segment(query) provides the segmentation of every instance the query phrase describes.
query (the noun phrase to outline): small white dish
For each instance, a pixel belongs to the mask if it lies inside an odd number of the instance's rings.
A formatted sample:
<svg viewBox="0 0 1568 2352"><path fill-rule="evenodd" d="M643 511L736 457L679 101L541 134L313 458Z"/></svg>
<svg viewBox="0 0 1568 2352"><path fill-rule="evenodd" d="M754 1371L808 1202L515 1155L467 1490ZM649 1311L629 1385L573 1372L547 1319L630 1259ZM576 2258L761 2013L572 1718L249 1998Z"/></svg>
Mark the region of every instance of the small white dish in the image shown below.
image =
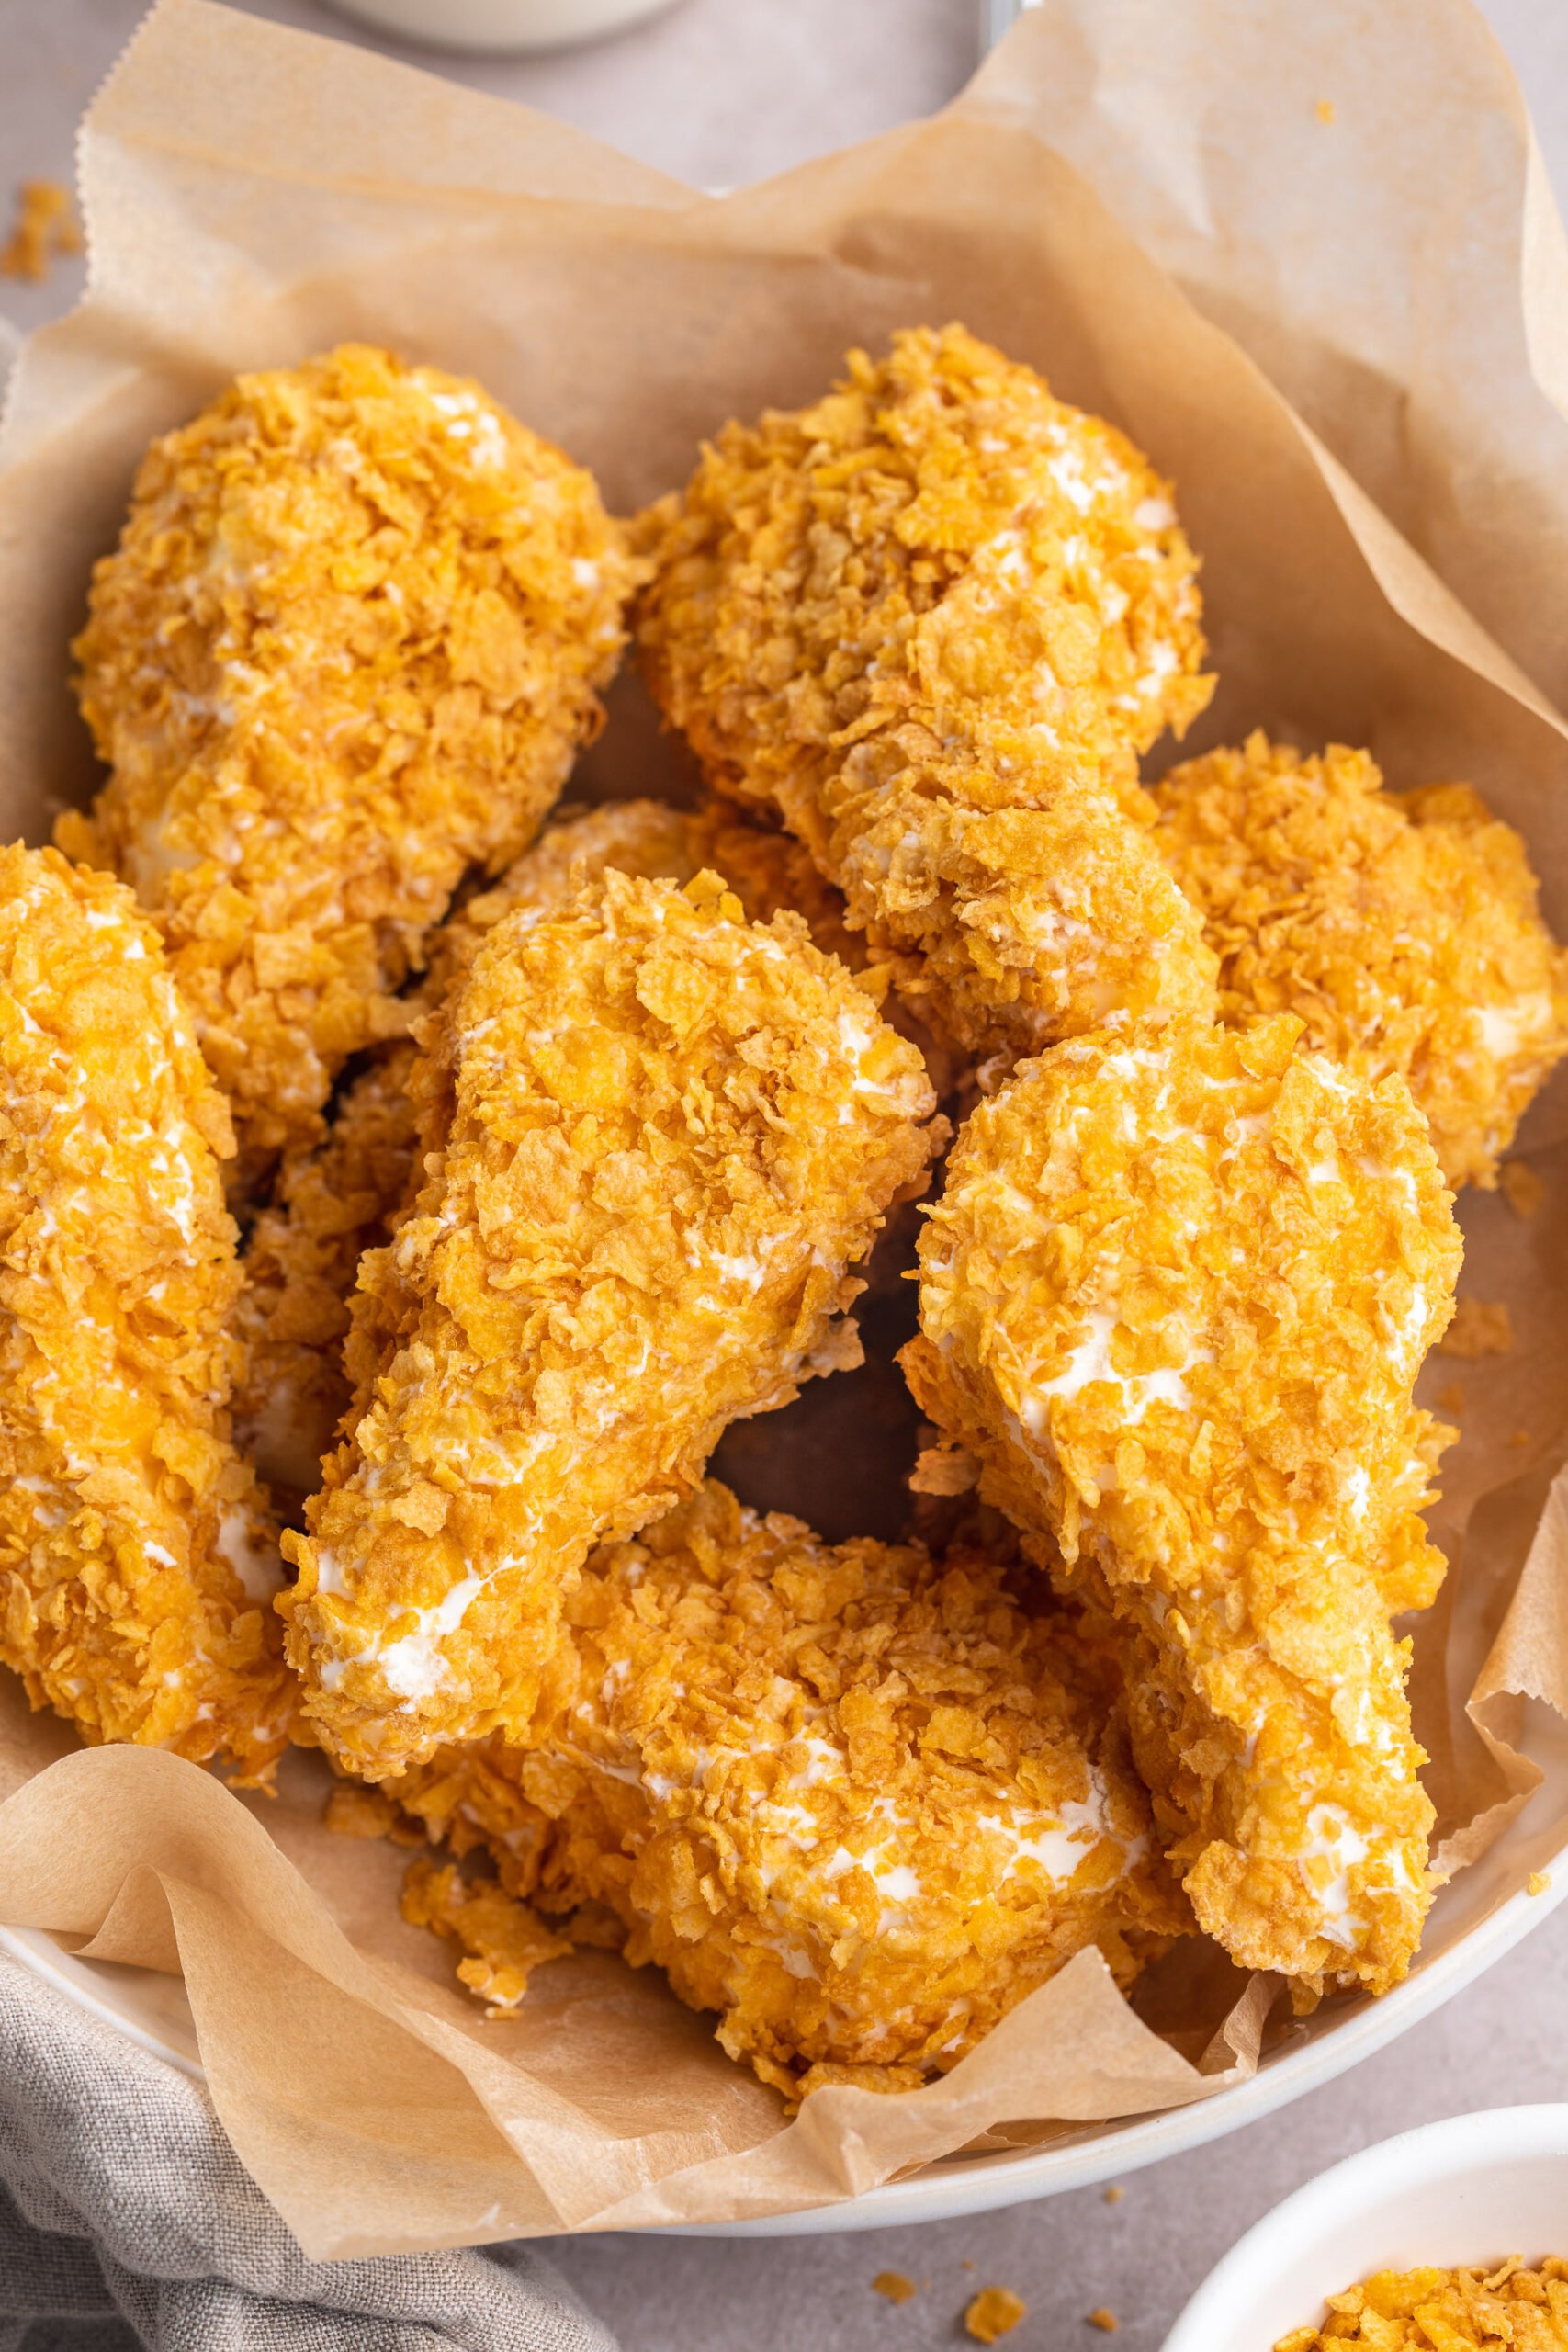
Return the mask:
<svg viewBox="0 0 1568 2352"><path fill-rule="evenodd" d="M1568 2254L1568 2105L1554 2102L1454 2116L1368 2148L1307 2184L1258 2223L1218 2265L1185 2309L1166 2342L1164 2352L1269 2352L1282 2336L1325 2317L1325 2300L1379 2270L1492 2266L1517 2253L1529 2262Z"/></svg>
<svg viewBox="0 0 1568 2352"><path fill-rule="evenodd" d="M647 18L671 5L672 0L333 0L340 11L377 29L434 47L457 51L509 53L554 49L598 39Z"/></svg>

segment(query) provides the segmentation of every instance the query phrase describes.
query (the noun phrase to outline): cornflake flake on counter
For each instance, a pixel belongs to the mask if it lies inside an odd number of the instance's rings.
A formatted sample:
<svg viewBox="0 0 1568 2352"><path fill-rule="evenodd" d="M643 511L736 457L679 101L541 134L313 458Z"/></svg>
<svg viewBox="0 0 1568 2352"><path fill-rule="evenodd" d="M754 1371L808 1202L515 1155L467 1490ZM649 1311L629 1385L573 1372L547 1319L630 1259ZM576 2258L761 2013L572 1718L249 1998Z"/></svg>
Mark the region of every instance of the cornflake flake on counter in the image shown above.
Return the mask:
<svg viewBox="0 0 1568 2352"><path fill-rule="evenodd" d="M226 1408L235 1352L227 1329L241 1280L218 1164L233 1138L152 927L110 876L73 869L56 851L0 850L0 1659L22 1676L34 1707L50 1706L93 1741L134 1740L200 1762L224 1757L243 1782L266 1781L288 1739L295 1702L270 1602L282 1576L276 1536L251 1470L231 1445Z"/></svg>
<svg viewBox="0 0 1568 2352"><path fill-rule="evenodd" d="M1529 2269L1517 2255L1490 2273L1479 2268L1423 2268L1402 2273L1382 2271L1358 2286L1326 2299L1329 2315L1322 2326L1306 2325L1279 2340L1273 2352L1323 2352L1329 2346L1361 2345L1376 2352L1563 2352L1568 2346L1568 2262L1554 2256Z"/></svg>
<svg viewBox="0 0 1568 2352"><path fill-rule="evenodd" d="M954 327L899 333L885 362L852 352L844 381L809 408L723 429L686 487L642 517L635 541L657 566L637 618L640 658L656 701L685 735L716 789L776 808L847 899L848 919L938 1035L970 1054L1020 1056L1116 1016L1210 1015L1214 962L1148 835L1153 811L1135 781L1135 760L1168 726L1181 731L1209 701L1195 570L1166 485L1111 425L1057 402L1036 373Z"/></svg>
<svg viewBox="0 0 1568 2352"><path fill-rule="evenodd" d="M1028 2307L1022 2298L1005 2287L992 2285L983 2288L972 2300L964 2312L964 2325L967 2333L974 2340L987 2346L994 2344L1018 2325L1027 2316Z"/></svg>
<svg viewBox="0 0 1568 2352"><path fill-rule="evenodd" d="M900 2305L913 2299L919 2290L916 2282L901 2272L884 2270L875 2275L872 2282L872 2290L896 2305Z"/></svg>
<svg viewBox="0 0 1568 2352"><path fill-rule="evenodd" d="M1069 1042L1031 1064L966 1123L921 1241L921 1334L901 1355L921 1409L984 1465L979 1492L1022 1528L1039 1561L1105 1615L1124 1668L1135 1754L1200 1924L1243 1965L1287 1973L1306 2004L1333 1985L1384 1990L1404 1973L1427 1906L1427 1842L1431 1818L1404 1687L1410 1645L1393 1640L1390 1615L1431 1600L1444 1567L1419 1519L1443 1432L1410 1399L1422 1359L1450 1312L1461 1245L1426 1125L1399 1078L1371 1083L1299 1048L1300 1024L1283 1017L1242 1031L1175 1029L1136 1046L1105 1035Z"/></svg>
<svg viewBox="0 0 1568 2352"><path fill-rule="evenodd" d="M141 468L119 547L95 568L88 624L77 642L82 707L111 775L90 816L62 816L56 837L70 854L117 869L159 922L208 1062L231 1102L246 1178L264 1173L272 1154L316 1140L334 1075L348 1056L401 1029L407 1014L393 1000L468 868L497 872L525 847L560 790L576 749L603 721L598 692L614 672L624 639L622 608L637 575L588 474L507 414L475 384L348 345L303 367L242 376L194 422L153 444Z"/></svg>
<svg viewBox="0 0 1568 2352"><path fill-rule="evenodd" d="M1202 916L1207 942L1219 957L1221 1017L1233 1024L1287 1012L1303 1020L1307 1045L1373 1080L1394 1071L1408 1080L1448 1183L1493 1185L1523 1112L1568 1047L1568 959L1539 917L1537 885L1522 839L1461 784L1393 794L1369 754L1336 744L1314 759L1254 733L1241 750L1218 750L1172 770L1152 791L1160 817L1156 838L1174 877Z"/></svg>
<svg viewBox="0 0 1568 2352"><path fill-rule="evenodd" d="M20 183L17 191L15 225L0 254L0 276L43 281L54 259L82 252L83 235L73 216L71 193L65 186L48 180L29 180Z"/></svg>
<svg viewBox="0 0 1568 2352"><path fill-rule="evenodd" d="M525 1737L555 1644L561 1600L595 1541L630 1532L692 1488L728 1422L790 1401L803 1380L860 1360L858 1335L844 1313L864 1285L848 1271L867 1255L890 1204L924 1188L928 1161L946 1135L918 1052L886 1027L849 973L813 946L798 916L752 927L711 872L680 890L611 871L567 913L520 908L493 929L467 978L431 1023L414 1078L426 1181L391 1243L362 1260L349 1358L359 1418L309 1509L309 1535L285 1537L300 1578L282 1600L308 1714L329 1750L366 1778L386 1778L446 1743L504 1727Z"/></svg>
<svg viewBox="0 0 1568 2352"><path fill-rule="evenodd" d="M598 1551L565 1606L570 1639L530 1753L499 1741L442 1755L388 1788L456 1857L485 1846L506 1890L565 1924L616 1917L628 1960L658 1962L686 2003L718 2012L721 2045L793 2098L836 2080L896 2091L948 2069L1013 2005L1091 1944L1124 1985L1190 1921L1154 1849L1147 1801L1126 1756L1111 1663L1062 1614L1026 1615L1010 1597L1002 1570L964 1547L936 1562L919 1545L824 1544L796 1520L751 1513L716 1481L636 1541Z"/></svg>

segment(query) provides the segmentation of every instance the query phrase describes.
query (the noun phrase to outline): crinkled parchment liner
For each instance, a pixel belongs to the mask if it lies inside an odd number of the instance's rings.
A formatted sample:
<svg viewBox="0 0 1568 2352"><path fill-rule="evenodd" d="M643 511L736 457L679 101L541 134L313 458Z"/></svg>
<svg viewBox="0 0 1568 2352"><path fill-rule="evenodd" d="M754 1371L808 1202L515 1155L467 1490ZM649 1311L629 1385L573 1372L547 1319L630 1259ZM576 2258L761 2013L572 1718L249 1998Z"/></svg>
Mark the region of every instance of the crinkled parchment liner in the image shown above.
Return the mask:
<svg viewBox="0 0 1568 2352"><path fill-rule="evenodd" d="M91 558L111 542L140 450L240 368L284 362L352 335L470 373L595 469L623 511L683 477L699 436L729 414L812 396L849 344L956 314L1124 425L1174 479L1204 573L1220 694L1195 742L1252 726L1370 744L1397 784L1467 775L1529 836L1558 930L1568 922L1568 747L1551 699L1568 699L1568 265L1527 120L1503 60L1464 0L1323 0L1311 11L1254 0L1048 0L945 115L721 201L695 195L554 123L378 59L189 0L164 0L91 111L81 145L91 290L73 316L32 339L16 372L0 457L0 782L6 826L42 839L54 804L91 787L65 669ZM1032 1996L943 2082L900 2098L828 2089L792 2123L649 1973L591 1953L542 1971L518 2019L489 2025L450 1982L446 1953L397 1918L398 1853L324 1833L320 1766L292 1758L277 1800L246 1804L197 1770L152 1752L75 1750L61 1725L28 1716L12 1685L0 1697L0 1915L185 1977L213 2097L243 2157L312 2253L364 2252L582 2228L741 2218L824 2202L963 2147L1005 2145L1213 2095L1256 2065L1269 1992L1191 1946L1123 2005L1093 1953ZM1420 1964L1429 1965L1568 1841L1568 1496L1561 1484L1568 1342L1568 1094L1534 1114L1526 1144L1549 1198L1527 1223L1494 1197L1466 1199L1469 1290L1511 1303L1518 1345L1501 1362L1428 1367L1429 1390L1460 1381L1466 1402L1438 1530L1455 1564L1444 1600L1417 1631L1416 1702L1449 1864L1471 1863L1438 1901ZM593 790L629 791L673 774L632 685L589 764ZM1331 2005L1294 2034L1333 2032L1346 2012Z"/></svg>

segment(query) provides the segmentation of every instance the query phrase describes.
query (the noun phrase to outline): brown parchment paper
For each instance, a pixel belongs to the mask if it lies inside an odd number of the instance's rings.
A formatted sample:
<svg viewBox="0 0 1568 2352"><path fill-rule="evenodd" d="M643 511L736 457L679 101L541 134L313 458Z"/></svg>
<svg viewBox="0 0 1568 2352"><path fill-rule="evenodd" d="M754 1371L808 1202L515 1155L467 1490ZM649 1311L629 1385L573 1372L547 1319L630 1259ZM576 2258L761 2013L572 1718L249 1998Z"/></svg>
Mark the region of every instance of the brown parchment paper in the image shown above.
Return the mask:
<svg viewBox="0 0 1568 2352"><path fill-rule="evenodd" d="M112 542L140 451L243 367L284 363L352 334L468 373L596 469L622 510L682 479L700 436L730 414L811 397L851 344L954 315L1043 368L1062 395L1115 417L1171 476L1199 548L1220 693L1194 747L1264 725L1304 742L1366 742L1398 785L1466 775L1529 837L1557 929L1568 920L1568 664L1560 589L1568 543L1568 259L1519 100L1478 17L1460 0L1321 0L1308 20L1287 0L1046 0L945 115L719 201L680 187L561 126L376 58L191 0L163 0L88 116L80 156L91 276L83 306L23 350L0 429L0 828L41 840L56 806L94 785L65 661L93 557ZM313 2255L360 2253L580 2229L734 2219L820 2205L959 2150L999 2150L1224 2093L1293 2039L1338 2031L1349 2004L1291 2027L1209 1947L1183 1948L1123 2002L1092 1952L1033 1996L942 2082L899 2098L840 2087L815 2094L793 2122L649 1973L586 1952L539 1972L519 2018L490 2024L450 1979L448 1953L397 1916L402 1853L324 1832L322 1768L294 1757L269 1803L154 1752L80 1749L6 1684L0 1706L0 1918L185 1981L212 2096L243 2158ZM1429 1364L1426 1392L1464 1391L1436 1530L1454 1565L1441 1601L1417 1626L1414 1693L1450 1883L1439 1896L1416 1969L1435 1967L1568 1843L1568 1088L1538 1104L1523 1142L1547 1201L1527 1222L1495 1196L1466 1198L1466 1290L1510 1304L1517 1341L1504 1359ZM753 1425L737 1464L820 1525L839 1510L821 1456L871 1444L846 1374L810 1400L846 1418ZM681 790L682 768L628 679L575 788Z"/></svg>

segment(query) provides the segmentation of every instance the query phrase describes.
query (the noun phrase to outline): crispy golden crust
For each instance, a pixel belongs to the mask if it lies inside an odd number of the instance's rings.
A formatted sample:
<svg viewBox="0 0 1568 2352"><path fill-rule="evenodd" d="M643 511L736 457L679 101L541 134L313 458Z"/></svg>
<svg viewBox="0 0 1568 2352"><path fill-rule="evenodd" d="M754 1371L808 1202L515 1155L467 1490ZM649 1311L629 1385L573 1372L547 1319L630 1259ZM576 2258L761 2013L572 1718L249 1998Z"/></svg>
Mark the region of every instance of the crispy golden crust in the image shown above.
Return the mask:
<svg viewBox="0 0 1568 2352"><path fill-rule="evenodd" d="M333 1751L367 1777L382 1778L448 1740L502 1727L526 1734L565 1590L595 1540L631 1532L689 1488L730 1419L786 1402L807 1375L858 1360L858 1339L841 1316L862 1286L846 1271L867 1254L890 1202L919 1188L942 1131L918 1055L884 1025L849 974L813 947L796 916L752 928L716 876L699 876L683 892L611 871L568 912L519 909L501 923L427 1032L427 1056L415 1069L427 1181L390 1247L362 1261L350 1365L367 1408L310 1511L310 1537L285 1539L302 1572L291 1597L289 1655L310 1685L306 1707Z"/></svg>
<svg viewBox="0 0 1568 2352"><path fill-rule="evenodd" d="M415 1049L400 1039L344 1092L323 1142L284 1160L273 1205L256 1219L245 1258L246 1284L236 1320L243 1358L234 1412L240 1440L270 1486L299 1499L313 1490L352 1396L343 1352L358 1261L366 1250L382 1244L408 1195L417 1147L417 1114L407 1089ZM756 825L724 804L690 813L645 798L569 813L551 824L491 889L471 899L431 935L423 1001L435 1006L468 969L490 931L516 908L559 909L612 866L625 873L684 884L706 865L722 873L754 922L791 907L805 915L817 944L857 963L860 944L841 925L841 903L798 842Z"/></svg>
<svg viewBox="0 0 1568 2352"><path fill-rule="evenodd" d="M1402 1080L1371 1084L1298 1048L1299 1023L1282 1017L1241 1032L1171 1030L1152 1047L1089 1037L1043 1056L967 1123L922 1241L921 1334L902 1358L921 1408L984 1466L981 1487L1114 1623L1126 1648L1134 1746L1201 1924L1245 1965L1281 1970L1310 1993L1334 1983L1383 1989L1404 1973L1426 1910L1427 1802L1389 1613L1431 1596L1441 1566L1417 1519L1440 1434L1410 1403L1416 1371L1450 1316L1461 1248L1429 1139Z"/></svg>
<svg viewBox="0 0 1568 2352"><path fill-rule="evenodd" d="M241 1281L215 1154L233 1149L228 1115L208 1076L152 928L111 876L73 869L56 851L0 850L0 1659L24 1677L31 1701L73 1720L90 1740L138 1740L201 1761L225 1754L247 1780L264 1779L287 1740L293 1697L269 1600L279 1577L278 1549L250 1471L230 1445L226 1410L234 1351L225 1330Z"/></svg>
<svg viewBox="0 0 1568 2352"><path fill-rule="evenodd" d="M636 575L589 476L497 408L478 387L365 347L346 346L304 367L242 377L193 424L155 443L143 462L119 548L96 567L89 623L77 643L83 708L112 774L90 817L61 820L61 846L121 873L159 922L206 1056L233 1107L244 1164L316 1137L334 1072L351 1053L400 1029L404 1014L390 1000L468 866L496 871L524 847L560 788L576 746L601 723L598 696L623 644L621 608Z"/></svg>
<svg viewBox="0 0 1568 2352"><path fill-rule="evenodd" d="M1064 1616L1026 1616L986 1557L958 1551L939 1564L919 1545L824 1544L796 1520L751 1513L715 1481L635 1541L596 1553L567 1606L571 1630L538 1748L526 1754L499 1742L446 1754L390 1786L393 1795L458 1851L487 1846L509 1891L556 1914L604 1905L623 1925L633 1961L656 1960L691 2006L720 2012L723 2046L792 2093L812 2086L810 2069L897 2069L883 2088L948 2069L1007 2010L1087 1945L1097 1944L1124 1984L1164 1938L1190 1928L1185 1907L1155 1856L1148 1806L1101 1689L1101 1667Z"/></svg>
<svg viewBox="0 0 1568 2352"><path fill-rule="evenodd" d="M1236 1023L1287 1011L1304 1021L1308 1044L1374 1079L1397 1070L1427 1116L1446 1182L1492 1186L1525 1108L1568 1046L1568 953L1557 947L1537 912L1537 886L1522 840L1462 785L1392 795L1369 754L1337 746L1311 760L1255 733L1241 750L1221 750L1176 769L1154 790L1160 815L1156 841L1175 878L1203 916L1206 938L1220 958L1222 1018Z"/></svg>
<svg viewBox="0 0 1568 2352"><path fill-rule="evenodd" d="M322 1143L284 1159L274 1204L256 1218L243 1261L244 1283L233 1322L242 1357L233 1406L237 1441L278 1496L301 1499L320 1485L321 1460L334 1442L351 1394L342 1360L356 1271L364 1250L384 1243L413 1181L418 1136L416 1110L408 1090L415 1050L411 1041L399 1040L345 1089Z"/></svg>
<svg viewBox="0 0 1568 2352"><path fill-rule="evenodd" d="M848 900L849 918L938 1032L969 1053L1026 1053L1115 1015L1209 1014L1213 972L1196 922L1147 839L1148 808L1132 778L1134 758L1168 726L1182 729L1209 699L1192 560L1163 484L1114 429L1054 401L1037 375L953 328L900 334L884 364L852 353L845 382L809 410L725 428L685 489L641 518L637 541L658 566L637 621L641 658L654 695L722 792L774 806Z"/></svg>

